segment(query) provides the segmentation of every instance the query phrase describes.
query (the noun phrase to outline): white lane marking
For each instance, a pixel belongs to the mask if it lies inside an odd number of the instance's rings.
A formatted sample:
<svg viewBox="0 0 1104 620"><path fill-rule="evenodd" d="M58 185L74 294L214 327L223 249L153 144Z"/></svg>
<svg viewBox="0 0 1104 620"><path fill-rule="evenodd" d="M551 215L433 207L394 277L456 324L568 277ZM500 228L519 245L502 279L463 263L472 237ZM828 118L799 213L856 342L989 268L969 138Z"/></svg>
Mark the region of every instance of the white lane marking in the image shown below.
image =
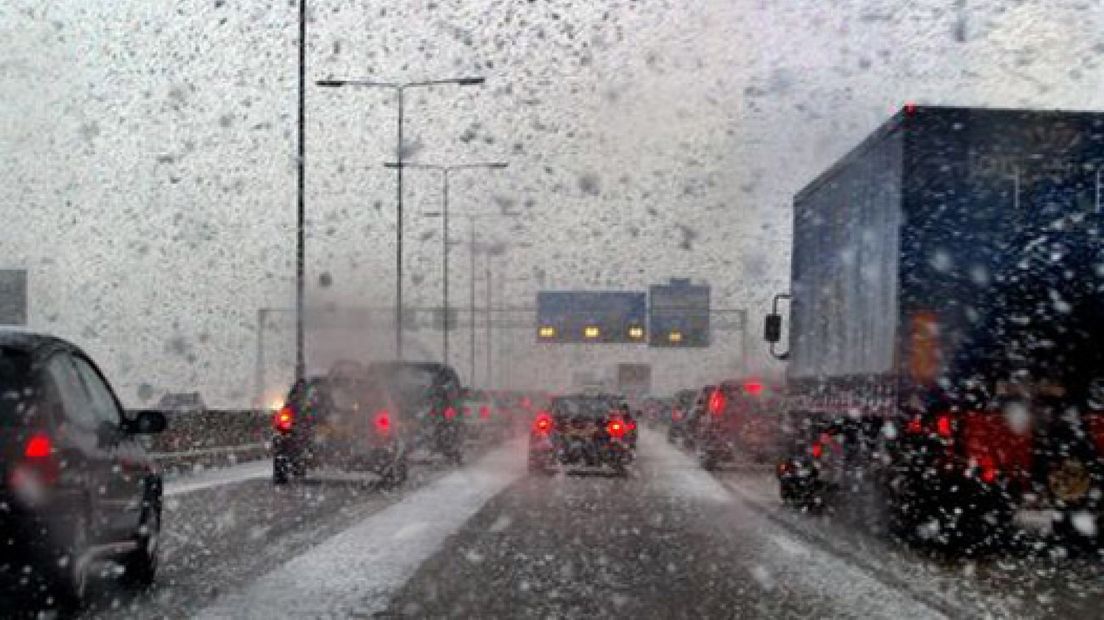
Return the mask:
<svg viewBox="0 0 1104 620"><path fill-rule="evenodd" d="M273 474L271 460L252 461L223 468L212 469L165 481L163 494L165 498L226 485L234 484L249 480L269 477Z"/></svg>
<svg viewBox="0 0 1104 620"><path fill-rule="evenodd" d="M485 503L525 472L525 440L516 440L492 452L478 461L412 493L397 503L369 517L268 573L243 589L220 598L197 615L202 618L349 617L365 617L385 609L391 597L415 572L422 563L440 550L446 539L482 508Z"/></svg>

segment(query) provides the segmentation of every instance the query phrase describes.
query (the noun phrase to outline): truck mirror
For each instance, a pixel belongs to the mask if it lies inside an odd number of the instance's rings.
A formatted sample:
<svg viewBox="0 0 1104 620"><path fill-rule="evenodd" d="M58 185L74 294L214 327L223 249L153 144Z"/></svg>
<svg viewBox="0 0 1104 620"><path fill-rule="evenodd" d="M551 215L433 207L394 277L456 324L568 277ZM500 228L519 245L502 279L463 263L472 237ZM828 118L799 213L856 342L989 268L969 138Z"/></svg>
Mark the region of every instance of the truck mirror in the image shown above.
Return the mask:
<svg viewBox="0 0 1104 620"><path fill-rule="evenodd" d="M776 313L772 313L765 316L764 333L764 337L765 341L772 344L780 341L782 328L782 318L780 314Z"/></svg>

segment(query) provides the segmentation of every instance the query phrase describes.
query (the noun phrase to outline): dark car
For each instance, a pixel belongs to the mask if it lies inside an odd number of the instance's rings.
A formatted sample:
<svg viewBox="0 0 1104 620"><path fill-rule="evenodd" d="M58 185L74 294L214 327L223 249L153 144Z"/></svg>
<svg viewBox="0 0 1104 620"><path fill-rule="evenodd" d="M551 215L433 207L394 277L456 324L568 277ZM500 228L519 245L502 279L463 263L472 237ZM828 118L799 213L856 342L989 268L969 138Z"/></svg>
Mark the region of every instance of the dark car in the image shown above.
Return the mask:
<svg viewBox="0 0 1104 620"><path fill-rule="evenodd" d="M166 419L159 412L147 411L128 416L95 363L77 347L56 337L0 329L0 533L0 581L17 595L39 596L45 605L64 606L78 605L84 599L92 564L108 560L122 564L124 579L135 585L149 585L156 574L161 517L162 483L160 474L139 441L139 435L163 431Z"/></svg>
<svg viewBox="0 0 1104 620"><path fill-rule="evenodd" d="M386 386L399 407L416 422L414 426L413 447L418 447L440 455L458 465L463 461L466 424L461 416L463 391L458 375L453 368L445 364L429 362L374 362L368 366L368 371L381 385Z"/></svg>
<svg viewBox="0 0 1104 620"><path fill-rule="evenodd" d="M303 379L293 386L283 407L273 415L273 481L277 484L287 483L291 477L305 477L309 469L326 467L350 471L368 471L380 475L387 486L396 486L405 480L407 472L407 449L416 423L405 409L400 407L386 386L361 368L353 372L343 371Z"/></svg>
<svg viewBox="0 0 1104 620"><path fill-rule="evenodd" d="M702 414L696 426L696 447L700 463L704 469L713 469L721 464L743 458L759 463L765 463L782 453L782 420L781 413L784 409L778 390L757 379L724 381L709 394Z"/></svg>
<svg viewBox="0 0 1104 620"><path fill-rule="evenodd" d="M685 430L688 426L687 421L693 408L697 392L691 389L677 391L666 413L667 435L668 442L676 443L685 439Z"/></svg>
<svg viewBox="0 0 1104 620"><path fill-rule="evenodd" d="M606 396L576 395L554 398L549 411L539 412L534 420L529 441L529 472L548 472L564 467L610 467L619 475L626 475L628 466L635 458L635 422L628 418L617 399Z"/></svg>
<svg viewBox="0 0 1104 620"><path fill-rule="evenodd" d="M291 477L304 477L310 468L331 467L347 471L365 471L379 474L387 486L401 485L407 474L407 457L410 450L420 447L439 453L458 463L462 460L464 432L463 422L458 413L459 384L454 371L445 365L426 363L374 363L365 367L354 362L341 362L326 375L304 379L293 386L283 407L273 415L273 479L276 484L287 483Z"/></svg>

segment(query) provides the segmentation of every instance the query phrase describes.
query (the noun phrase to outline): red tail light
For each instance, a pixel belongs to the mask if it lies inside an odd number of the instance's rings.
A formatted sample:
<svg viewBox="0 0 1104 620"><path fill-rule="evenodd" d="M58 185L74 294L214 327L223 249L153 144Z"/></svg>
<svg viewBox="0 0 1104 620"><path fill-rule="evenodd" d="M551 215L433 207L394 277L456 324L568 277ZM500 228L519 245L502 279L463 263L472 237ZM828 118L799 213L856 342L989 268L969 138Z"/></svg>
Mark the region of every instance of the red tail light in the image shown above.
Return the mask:
<svg viewBox="0 0 1104 620"><path fill-rule="evenodd" d="M24 453L24 457L30 459L37 459L49 457L52 451L52 444L48 436L43 434L36 434L29 439L25 447Z"/></svg>
<svg viewBox="0 0 1104 620"><path fill-rule="evenodd" d="M813 443L811 447L811 453L814 459L819 459L823 456L823 446L822 442L818 440Z"/></svg>
<svg viewBox="0 0 1104 620"><path fill-rule="evenodd" d="M273 421L273 425L276 430L281 433L287 433L291 431L294 425L294 420L295 416L294 411L290 406L285 406L274 414Z"/></svg>
<svg viewBox="0 0 1104 620"><path fill-rule="evenodd" d="M609 435L614 438L619 439L623 437L626 431L625 424L619 418L608 421L606 430Z"/></svg>
<svg viewBox="0 0 1104 620"><path fill-rule="evenodd" d="M547 413L541 412L537 417L534 423L534 429L540 433L546 433L550 431L552 427L552 419Z"/></svg>
<svg viewBox="0 0 1104 620"><path fill-rule="evenodd" d="M985 484L993 484L997 479L999 472L994 459L990 456L986 455L979 458L979 477Z"/></svg>
<svg viewBox="0 0 1104 620"><path fill-rule="evenodd" d="M390 413L386 410L381 410L377 412L374 422L376 428L378 432L385 433L389 431L391 427L391 418Z"/></svg>
<svg viewBox="0 0 1104 620"><path fill-rule="evenodd" d="M486 419L490 417L490 409L486 406L482 406L480 409L479 414L481 418Z"/></svg>
<svg viewBox="0 0 1104 620"><path fill-rule="evenodd" d="M935 426L937 434L941 437L946 439L951 437L953 433L952 419L950 414L944 413L937 416Z"/></svg>
<svg viewBox="0 0 1104 620"><path fill-rule="evenodd" d="M762 392L763 386L761 382L755 381L749 381L744 383L744 391L751 395L758 395Z"/></svg>
<svg viewBox="0 0 1104 620"><path fill-rule="evenodd" d="M443 413L445 419L451 420L456 417L456 412L455 408L451 407L446 407Z"/></svg>
<svg viewBox="0 0 1104 620"><path fill-rule="evenodd" d="M637 427L636 423L633 421L629 421L626 423L626 427L629 432L634 431Z"/></svg>
<svg viewBox="0 0 1104 620"><path fill-rule="evenodd" d="M917 416L910 419L907 423L906 427L906 431L910 434L918 434L922 433L923 429L922 421L919 416Z"/></svg>
<svg viewBox="0 0 1104 620"><path fill-rule="evenodd" d="M672 421L678 422L682 419L683 415L681 410L675 409L677 410L672 411L671 417Z"/></svg>
<svg viewBox="0 0 1104 620"><path fill-rule="evenodd" d="M709 409L712 414L719 415L723 413L727 404L727 400L723 392L719 388L711 394L709 401Z"/></svg>

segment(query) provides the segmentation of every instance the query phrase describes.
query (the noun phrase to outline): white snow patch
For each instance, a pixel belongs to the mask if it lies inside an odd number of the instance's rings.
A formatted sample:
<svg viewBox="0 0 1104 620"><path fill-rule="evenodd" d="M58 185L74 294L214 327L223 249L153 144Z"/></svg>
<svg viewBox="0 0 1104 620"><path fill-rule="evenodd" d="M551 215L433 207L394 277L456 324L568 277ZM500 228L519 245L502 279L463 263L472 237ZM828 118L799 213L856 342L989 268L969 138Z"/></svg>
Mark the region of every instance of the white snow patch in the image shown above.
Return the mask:
<svg viewBox="0 0 1104 620"><path fill-rule="evenodd" d="M197 473L168 481L164 485L164 496L169 497L221 486L239 483L244 481L269 477L273 474L271 460L260 460L247 462L223 468L202 470Z"/></svg>
<svg viewBox="0 0 1104 620"><path fill-rule="evenodd" d="M199 614L200 618L366 617L385 609L392 594L406 582L424 561L439 551L444 542L488 501L521 475L525 469L525 447L522 439L494 451L475 463L414 492L395 504L367 518L263 576L242 590L222 597Z"/></svg>

